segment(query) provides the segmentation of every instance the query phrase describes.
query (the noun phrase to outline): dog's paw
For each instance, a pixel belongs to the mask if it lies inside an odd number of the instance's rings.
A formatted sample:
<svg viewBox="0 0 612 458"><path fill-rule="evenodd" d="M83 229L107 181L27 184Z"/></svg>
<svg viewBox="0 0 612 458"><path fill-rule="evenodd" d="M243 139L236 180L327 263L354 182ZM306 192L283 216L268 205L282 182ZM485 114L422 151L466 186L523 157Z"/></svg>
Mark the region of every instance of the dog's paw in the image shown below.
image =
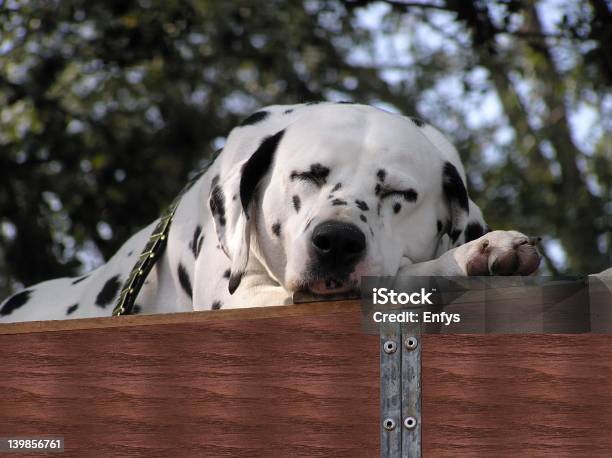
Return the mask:
<svg viewBox="0 0 612 458"><path fill-rule="evenodd" d="M539 265L541 257L536 247L540 237L529 237L515 231L492 231L475 240L463 245L462 256L466 273L470 276L503 275L529 275L536 271Z"/></svg>

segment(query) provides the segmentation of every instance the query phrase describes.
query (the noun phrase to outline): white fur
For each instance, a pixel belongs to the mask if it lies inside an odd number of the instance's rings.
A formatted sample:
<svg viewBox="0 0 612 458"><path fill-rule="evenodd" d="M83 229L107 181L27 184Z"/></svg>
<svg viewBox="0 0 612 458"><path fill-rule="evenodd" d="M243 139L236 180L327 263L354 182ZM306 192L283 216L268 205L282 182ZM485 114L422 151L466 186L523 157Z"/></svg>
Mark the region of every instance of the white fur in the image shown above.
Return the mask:
<svg viewBox="0 0 612 458"><path fill-rule="evenodd" d="M172 223L166 250L149 276L136 301L144 314L210 309L215 302L226 308L288 304L295 289L307 282L310 238L316 224L327 219L349 222L360 228L366 236L367 255L356 267L352 279L358 282L360 275L396 275L400 273L425 274L448 273L465 275L466 251L452 249L463 242L463 234L454 245L447 235L436 231L437 221L448 221L450 211L442 190L442 166L447 161L453 164L465 183L465 173L456 151L440 132L430 126L419 127L408 118L367 106L323 103L314 105L274 106L263 108L270 114L262 122L233 129L221 154L208 170L183 197ZM56 279L30 287L31 294L27 303L0 318L1 322L110 316L114 303L96 306L96 297L109 278L117 274L121 282L125 280L156 223L155 221L129 239L111 259L78 284L72 286L73 278ZM247 214L243 211L239 192L243 166L266 138L285 130L271 166L258 185ZM393 197L380 201L373 192L377 182L376 171L381 168L387 171L385 183L397 189L414 188L418 193L417 201L409 202ZM289 179L293 171L303 171L318 163L331 169L326 183L320 188L306 181ZM217 177L224 196L225 226L211 215L210 201L212 180ZM226 270L245 272L235 293L230 295ZM190 248L196 226L201 226L204 239L197 260ZM189 276L193 294L191 299L180 283L178 273L179 262ZM469 220L484 225L480 209L470 200ZM346 206L331 206L329 195L336 182L343 185L333 196L347 202ZM370 210L361 212L355 204L356 199L366 202ZM292 200L297 194L301 201L300 212L295 211ZM280 238L270 229L277 222L281 224ZM67 316L67 308L78 303L78 308ZM396 201L402 208L397 214L392 210ZM368 218L366 223L359 218L362 214Z"/></svg>

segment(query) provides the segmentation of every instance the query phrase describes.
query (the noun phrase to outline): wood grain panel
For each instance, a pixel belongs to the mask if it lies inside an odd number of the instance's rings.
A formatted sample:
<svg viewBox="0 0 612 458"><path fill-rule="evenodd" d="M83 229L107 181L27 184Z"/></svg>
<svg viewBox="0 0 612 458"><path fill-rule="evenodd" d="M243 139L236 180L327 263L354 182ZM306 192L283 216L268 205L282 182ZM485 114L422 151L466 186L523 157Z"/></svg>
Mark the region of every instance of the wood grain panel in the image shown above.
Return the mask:
<svg viewBox="0 0 612 458"><path fill-rule="evenodd" d="M0 435L56 435L65 437L67 456L337 456L358 457L379 455L379 367L378 336L362 334L358 302L343 302L233 311L20 324L0 326ZM612 336L587 334L563 335L431 335L423 337L423 456L610 456L612 420Z"/></svg>
<svg viewBox="0 0 612 458"><path fill-rule="evenodd" d="M309 316L339 312L356 312L361 310L360 300L344 300L342 301L309 303L292 306L278 306L235 309L226 309L204 312L190 312L149 315L132 315L103 318L90 318L67 320L60 320L25 322L0 324L0 335L41 332L51 332L68 330L101 329L117 328L129 326L145 326L165 324L204 323L212 321L228 321L237 320L241 321L255 319L282 317L290 317Z"/></svg>
<svg viewBox="0 0 612 458"><path fill-rule="evenodd" d="M56 435L65 437L67 456L372 456L378 455L379 367L378 337L362 335L359 314L355 311L240 320L203 320L197 323L179 323L27 333L0 336L2 352L0 371L0 435Z"/></svg>
<svg viewBox="0 0 612 458"><path fill-rule="evenodd" d="M423 344L423 456L612 456L612 336L584 334L579 335L505 335L489 336L447 335L425 336Z"/></svg>

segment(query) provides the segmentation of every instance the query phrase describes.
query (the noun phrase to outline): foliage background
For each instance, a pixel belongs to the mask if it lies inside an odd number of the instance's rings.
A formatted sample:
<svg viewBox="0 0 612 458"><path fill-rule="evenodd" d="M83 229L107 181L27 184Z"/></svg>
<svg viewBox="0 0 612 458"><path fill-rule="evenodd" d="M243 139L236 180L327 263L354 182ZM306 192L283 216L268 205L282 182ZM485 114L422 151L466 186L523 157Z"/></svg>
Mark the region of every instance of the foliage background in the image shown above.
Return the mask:
<svg viewBox="0 0 612 458"><path fill-rule="evenodd" d="M433 0L429 2L387 1L317 1L111 0L99 3L80 0L0 0L0 297L26 284L89 270L110 256L130 234L153 220L237 122L262 105L330 99L356 101L418 116L441 128L457 145L469 171L470 191L493 228L511 228L544 236L545 269L553 273L597 272L612 264L612 45L612 15L608 1Z"/></svg>

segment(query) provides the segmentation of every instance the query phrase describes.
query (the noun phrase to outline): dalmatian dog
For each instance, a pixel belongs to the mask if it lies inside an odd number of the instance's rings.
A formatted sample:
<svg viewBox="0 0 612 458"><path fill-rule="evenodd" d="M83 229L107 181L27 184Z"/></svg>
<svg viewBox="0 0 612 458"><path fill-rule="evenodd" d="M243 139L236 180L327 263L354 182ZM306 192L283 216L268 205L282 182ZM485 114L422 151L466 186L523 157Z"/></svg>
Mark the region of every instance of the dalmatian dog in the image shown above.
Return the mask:
<svg viewBox="0 0 612 458"><path fill-rule="evenodd" d="M463 166L455 149L438 130L418 119L403 116L365 105L323 102L286 106L269 106L251 115L231 132L221 153L182 197L171 226L166 249L153 268L136 299L136 313L147 314L290 304L294 293L303 290L323 297L357 289L362 276L431 275L529 275L537 269L540 259L534 239L515 231L489 231L479 208L469 199ZM8 322L110 316L121 287L158 222L154 222L131 237L107 263L82 277L53 279L30 287L5 300L0 306L0 322Z"/></svg>

